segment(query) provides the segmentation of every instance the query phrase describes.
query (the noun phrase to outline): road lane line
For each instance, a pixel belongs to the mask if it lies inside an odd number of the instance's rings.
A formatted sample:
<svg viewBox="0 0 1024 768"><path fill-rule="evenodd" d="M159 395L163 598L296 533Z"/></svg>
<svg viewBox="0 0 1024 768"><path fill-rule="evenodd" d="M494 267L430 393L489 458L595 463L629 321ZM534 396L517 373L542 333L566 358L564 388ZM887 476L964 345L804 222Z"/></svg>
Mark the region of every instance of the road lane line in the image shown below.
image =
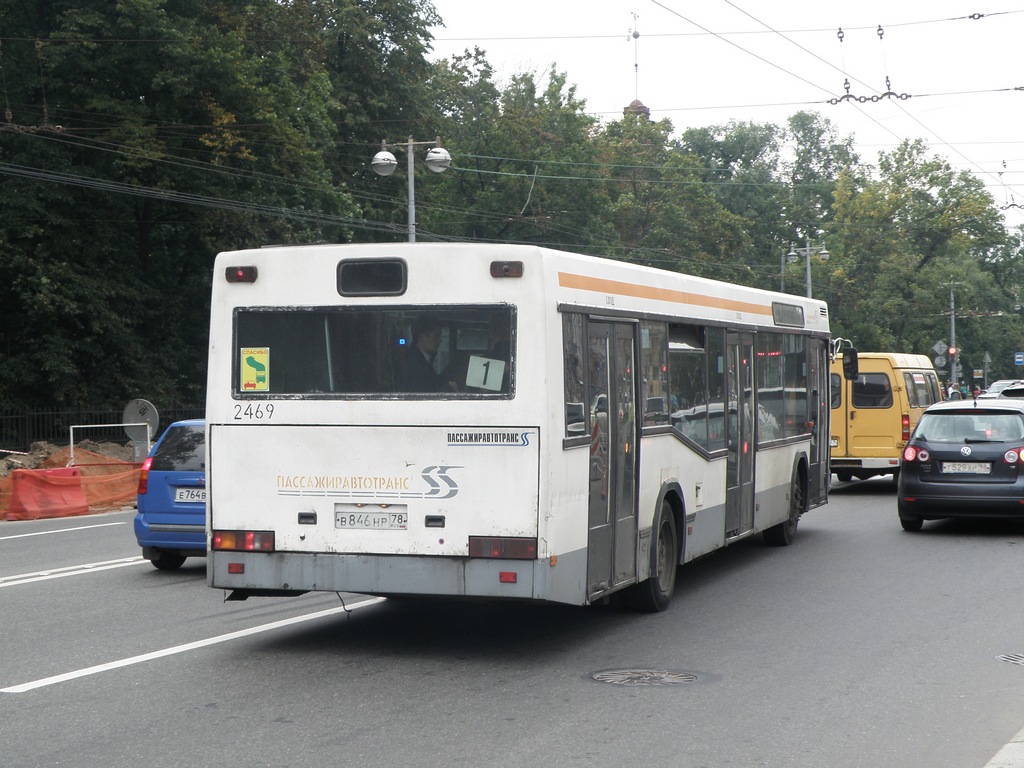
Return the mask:
<svg viewBox="0 0 1024 768"><path fill-rule="evenodd" d="M81 526L70 528L58 529L6 536L0 537L0 541L12 539L50 534L55 533L80 531L95 528L111 526L126 525L128 522L118 522Z"/></svg>
<svg viewBox="0 0 1024 768"><path fill-rule="evenodd" d="M328 616L369 606L383 601L385 598L368 598L361 602L278 621L194 642L78 670L18 685L0 689L0 693L21 693L87 676L104 672L237 639Z"/></svg>
<svg viewBox="0 0 1024 768"><path fill-rule="evenodd" d="M142 564L149 562L140 556L136 556L128 558L57 568L31 573L0 577L0 588L71 576L129 566Z"/></svg>

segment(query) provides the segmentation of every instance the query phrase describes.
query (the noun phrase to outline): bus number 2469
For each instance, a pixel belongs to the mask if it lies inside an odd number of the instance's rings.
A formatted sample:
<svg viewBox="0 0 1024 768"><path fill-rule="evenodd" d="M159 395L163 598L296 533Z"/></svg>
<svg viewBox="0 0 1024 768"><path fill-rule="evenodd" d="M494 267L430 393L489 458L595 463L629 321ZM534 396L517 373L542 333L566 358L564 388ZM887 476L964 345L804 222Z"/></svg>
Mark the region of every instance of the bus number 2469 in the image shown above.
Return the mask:
<svg viewBox="0 0 1024 768"><path fill-rule="evenodd" d="M254 404L250 403L245 405L241 404L235 404L234 409L234 420L256 420L271 419L274 413L274 406L271 402L266 404L260 403Z"/></svg>

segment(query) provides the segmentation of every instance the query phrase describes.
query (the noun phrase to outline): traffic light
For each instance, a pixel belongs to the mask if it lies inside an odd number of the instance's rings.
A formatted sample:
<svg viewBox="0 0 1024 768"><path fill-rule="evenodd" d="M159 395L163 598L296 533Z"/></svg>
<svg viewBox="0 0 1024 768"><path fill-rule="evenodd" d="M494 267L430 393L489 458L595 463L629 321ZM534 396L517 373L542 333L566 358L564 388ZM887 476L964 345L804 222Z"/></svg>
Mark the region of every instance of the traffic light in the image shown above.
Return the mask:
<svg viewBox="0 0 1024 768"><path fill-rule="evenodd" d="M950 356L954 356L958 353L959 349L960 348L954 347L950 347L948 350L948 355Z"/></svg>

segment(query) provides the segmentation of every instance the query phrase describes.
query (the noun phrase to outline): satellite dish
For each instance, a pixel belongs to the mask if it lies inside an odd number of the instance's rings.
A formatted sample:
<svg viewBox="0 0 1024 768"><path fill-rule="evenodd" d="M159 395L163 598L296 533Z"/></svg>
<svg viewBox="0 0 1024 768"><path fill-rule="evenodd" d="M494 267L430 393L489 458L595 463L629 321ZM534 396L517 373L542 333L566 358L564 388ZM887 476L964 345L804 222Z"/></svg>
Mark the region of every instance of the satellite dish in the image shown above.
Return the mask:
<svg viewBox="0 0 1024 768"><path fill-rule="evenodd" d="M133 426L125 426L125 431L129 439L137 443L147 443L147 437L151 439L156 436L159 425L159 415L155 406L147 400L141 399L133 399L126 406L124 410L122 420L124 424ZM144 424L150 425L148 435L146 428Z"/></svg>

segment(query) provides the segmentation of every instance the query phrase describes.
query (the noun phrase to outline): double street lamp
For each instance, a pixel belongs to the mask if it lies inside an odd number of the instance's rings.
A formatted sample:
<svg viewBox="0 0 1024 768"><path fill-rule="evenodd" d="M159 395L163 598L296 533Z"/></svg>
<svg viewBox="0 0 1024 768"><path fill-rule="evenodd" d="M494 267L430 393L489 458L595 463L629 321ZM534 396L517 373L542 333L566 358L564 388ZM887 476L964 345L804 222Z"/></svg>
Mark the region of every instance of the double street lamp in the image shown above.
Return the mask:
<svg viewBox="0 0 1024 768"><path fill-rule="evenodd" d="M805 255L806 265L806 296L811 299L812 293L810 257L813 252L823 261L827 261L830 255L823 244L820 249L810 246L810 239L808 238L804 247L794 246L791 241L789 253L785 256L789 263L796 263L800 254ZM784 273L784 265L782 265L782 270Z"/></svg>
<svg viewBox="0 0 1024 768"><path fill-rule="evenodd" d="M441 173L451 165L451 155L441 147L439 137L431 142L417 142L410 136L404 144L389 144L383 140L381 144L381 150L371 159L371 166L378 175L389 176L393 174L398 164L394 154L388 149L405 147L407 154L408 218L408 242L416 242L414 150L416 146L433 145L426 154L425 163L432 172Z"/></svg>

